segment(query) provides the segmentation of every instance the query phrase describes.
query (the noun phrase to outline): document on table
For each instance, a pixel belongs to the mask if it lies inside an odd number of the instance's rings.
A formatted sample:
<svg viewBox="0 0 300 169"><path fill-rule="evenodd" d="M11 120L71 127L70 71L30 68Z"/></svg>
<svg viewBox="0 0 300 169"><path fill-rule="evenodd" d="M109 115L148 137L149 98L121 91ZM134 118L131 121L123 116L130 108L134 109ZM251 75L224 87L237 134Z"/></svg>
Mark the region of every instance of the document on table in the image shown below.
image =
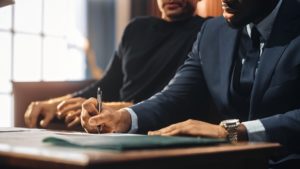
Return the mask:
<svg viewBox="0 0 300 169"><path fill-rule="evenodd" d="M145 135L123 134L100 134L78 135L73 135L57 134L44 138L43 142L55 145L87 148L99 149L118 150L122 151L123 150L150 149L155 148L161 148L182 147L201 146L218 144L220 143L224 143L227 141L224 139L217 139L198 137L182 137L168 136L170 137L162 136L149 136Z"/></svg>
<svg viewBox="0 0 300 169"><path fill-rule="evenodd" d="M0 127L0 132L18 132L29 131L33 129L24 128L21 128L9 127Z"/></svg>

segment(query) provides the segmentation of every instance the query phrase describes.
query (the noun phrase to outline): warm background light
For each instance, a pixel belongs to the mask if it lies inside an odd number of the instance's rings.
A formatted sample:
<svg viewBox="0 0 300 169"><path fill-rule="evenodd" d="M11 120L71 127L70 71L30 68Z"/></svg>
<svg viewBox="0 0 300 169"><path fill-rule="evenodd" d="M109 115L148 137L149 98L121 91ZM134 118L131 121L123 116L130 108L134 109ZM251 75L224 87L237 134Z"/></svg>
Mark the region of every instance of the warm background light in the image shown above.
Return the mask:
<svg viewBox="0 0 300 169"><path fill-rule="evenodd" d="M221 1L219 0L200 0L202 1L198 2L197 9L197 13L198 15L203 17L214 16L218 16L222 15Z"/></svg>

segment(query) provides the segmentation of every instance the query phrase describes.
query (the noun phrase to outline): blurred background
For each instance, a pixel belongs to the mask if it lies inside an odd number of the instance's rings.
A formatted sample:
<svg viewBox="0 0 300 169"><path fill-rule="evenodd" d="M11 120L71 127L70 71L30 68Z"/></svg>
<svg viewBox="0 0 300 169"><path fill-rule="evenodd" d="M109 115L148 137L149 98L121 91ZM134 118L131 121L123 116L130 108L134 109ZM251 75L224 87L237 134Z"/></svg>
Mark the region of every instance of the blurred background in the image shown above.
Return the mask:
<svg viewBox="0 0 300 169"><path fill-rule="evenodd" d="M0 127L9 127L14 126L14 107L12 81L19 82L62 81L79 81L89 79L97 79L101 77L93 72L93 69L105 69L114 51L117 47L122 35L124 29L130 20L137 16L147 15L160 16L159 12L156 6L156 0L15 0L15 5L0 8ZM198 14L205 17L221 15L221 8L219 0L201 0L198 5ZM88 56L87 50L93 49L95 56Z"/></svg>

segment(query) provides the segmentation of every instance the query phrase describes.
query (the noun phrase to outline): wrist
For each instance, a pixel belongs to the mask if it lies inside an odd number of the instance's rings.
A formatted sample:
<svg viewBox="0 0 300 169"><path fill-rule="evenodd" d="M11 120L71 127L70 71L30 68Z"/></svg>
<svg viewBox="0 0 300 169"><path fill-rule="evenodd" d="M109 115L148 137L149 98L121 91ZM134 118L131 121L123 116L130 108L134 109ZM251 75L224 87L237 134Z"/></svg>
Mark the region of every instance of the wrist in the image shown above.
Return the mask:
<svg viewBox="0 0 300 169"><path fill-rule="evenodd" d="M242 124L240 124L237 129L238 137L238 141L248 141L248 135L246 127Z"/></svg>
<svg viewBox="0 0 300 169"><path fill-rule="evenodd" d="M217 126L218 128L218 138L227 138L228 137L228 133L226 129L223 127L219 125Z"/></svg>
<svg viewBox="0 0 300 169"><path fill-rule="evenodd" d="M123 133L127 133L131 128L131 126L132 120L129 112L125 109L121 109L117 111L120 113L120 118L121 116L119 123L119 128L117 132Z"/></svg>
<svg viewBox="0 0 300 169"><path fill-rule="evenodd" d="M219 125L224 128L227 132L228 133L227 136L228 141L232 143L236 143L238 140L238 128L240 124L239 119L230 119L226 120L223 120Z"/></svg>

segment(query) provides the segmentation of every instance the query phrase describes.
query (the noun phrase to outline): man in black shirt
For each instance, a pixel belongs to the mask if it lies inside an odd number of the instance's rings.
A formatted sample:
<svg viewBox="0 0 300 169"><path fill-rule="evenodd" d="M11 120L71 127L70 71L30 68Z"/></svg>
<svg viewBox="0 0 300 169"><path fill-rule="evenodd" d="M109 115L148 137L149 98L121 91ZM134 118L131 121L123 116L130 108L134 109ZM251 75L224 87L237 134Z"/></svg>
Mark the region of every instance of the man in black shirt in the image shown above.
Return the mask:
<svg viewBox="0 0 300 169"><path fill-rule="evenodd" d="M148 17L140 17L135 19L126 27L120 44L118 49L115 53L104 75L100 80L80 91L64 96L57 98L39 102L34 102L30 104L25 114L25 122L28 127L36 127L38 117L41 116L45 117L39 122L42 127L46 127L53 118L57 115L60 119L64 118L68 127L74 126L80 122L81 103L87 98L96 96L97 87L101 87L103 94L103 100L107 102L115 101L112 103L106 103L106 105L110 105L116 108L131 106L131 102L135 103L146 99L163 89L174 75L177 69L186 59L198 32L201 28L204 19L194 15L196 7L197 0L177 0L173 1L167 0L157 0L159 9L162 13L162 18ZM117 101L125 101L128 103L119 102Z"/></svg>

